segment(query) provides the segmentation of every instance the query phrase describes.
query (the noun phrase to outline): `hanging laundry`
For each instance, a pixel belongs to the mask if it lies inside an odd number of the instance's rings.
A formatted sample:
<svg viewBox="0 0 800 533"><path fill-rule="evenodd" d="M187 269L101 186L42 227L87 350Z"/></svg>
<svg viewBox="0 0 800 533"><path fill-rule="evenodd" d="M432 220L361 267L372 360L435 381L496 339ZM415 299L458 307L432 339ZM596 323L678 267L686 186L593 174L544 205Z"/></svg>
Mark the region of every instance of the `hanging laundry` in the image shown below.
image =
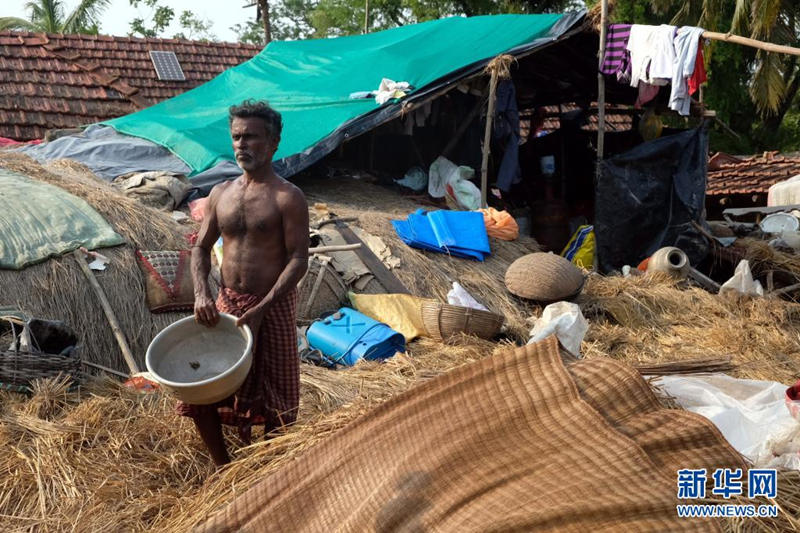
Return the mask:
<svg viewBox="0 0 800 533"><path fill-rule="evenodd" d="M648 73L650 82L656 85L666 85L673 76L676 57L676 52L674 43L677 27L668 25L661 25L656 28L652 43L654 48L651 62Z"/></svg>
<svg viewBox="0 0 800 533"><path fill-rule="evenodd" d="M675 27L665 25L659 26L635 25L631 27L628 43L626 47L630 54L631 68L630 86L638 87L640 81L654 85L666 85L672 77L671 67L674 57L674 52L672 43ZM665 65L670 64L669 70Z"/></svg>
<svg viewBox="0 0 800 533"><path fill-rule="evenodd" d="M689 94L693 95L707 79L707 78L704 60L704 54L703 50L704 44L701 38L698 46L698 50L695 62L695 67L691 77L690 77L688 82Z"/></svg>
<svg viewBox="0 0 800 533"><path fill-rule="evenodd" d="M669 104L669 108L676 111L681 115L685 116L689 115L691 99L689 91L688 80L693 74L695 70L699 41L704 29L695 27L681 27L674 39L675 56L671 90Z"/></svg>
<svg viewBox="0 0 800 533"><path fill-rule="evenodd" d="M660 86L651 84L644 82L639 82L638 92L637 99L634 106L637 110L645 104L649 102L655 98L659 92Z"/></svg>
<svg viewBox="0 0 800 533"><path fill-rule="evenodd" d="M610 24L607 30L605 54L603 60L600 71L605 75L616 75L618 81L622 82L626 82L630 80L630 54L627 48L628 41L632 24Z"/></svg>

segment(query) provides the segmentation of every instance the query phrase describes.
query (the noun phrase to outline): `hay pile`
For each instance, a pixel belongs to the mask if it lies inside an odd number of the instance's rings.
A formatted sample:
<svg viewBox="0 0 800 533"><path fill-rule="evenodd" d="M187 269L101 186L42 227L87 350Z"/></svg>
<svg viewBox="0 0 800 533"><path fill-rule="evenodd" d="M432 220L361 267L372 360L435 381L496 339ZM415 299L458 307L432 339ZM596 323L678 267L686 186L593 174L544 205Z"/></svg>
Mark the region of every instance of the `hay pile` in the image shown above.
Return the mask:
<svg viewBox="0 0 800 533"><path fill-rule="evenodd" d="M152 315L146 307L144 282L134 255L135 249L176 250L189 247L185 235L192 227L177 223L168 214L145 206L135 200L126 197L78 163L66 160L56 161L43 166L23 154L5 151L0 153L0 166L59 187L85 200L107 220L116 231L126 239L127 244L101 250L111 261L106 271L95 273L115 312L132 350L143 370L143 357L150 340L162 329L182 315L175 313ZM46 261L20 271L0 270L0 305L12 305L36 317L64 321L78 332L82 345L81 356L86 360L127 372L127 367L98 301L83 273L70 254L61 258Z"/></svg>
<svg viewBox="0 0 800 533"><path fill-rule="evenodd" d="M736 368L731 374L737 377L780 381L790 385L800 377L800 305L782 300L713 295L699 288L679 289L673 281L659 276L645 276L634 278L593 276L588 279L584 292L578 301L591 325L584 342L583 350L587 357L605 356L623 360L631 364L652 363L699 358L714 358L731 356Z"/></svg>
<svg viewBox="0 0 800 533"><path fill-rule="evenodd" d="M0 444L6 448L1 467L7 474L0 481L0 511L4 530L117 530L121 524L127 530L185 531L260 479L379 403L429 378L492 353L498 346L475 338L458 338L445 345L424 339L412 342L408 356L397 356L383 365L367 362L338 373L302 364L301 408L298 423L283 436L242 449L229 432L236 462L216 473L190 422L173 414L173 401L161 395L139 395L107 382L93 383L80 393L67 392L63 383L41 383L32 399L0 392ZM613 357L633 363L662 363L672 360L733 356L738 376L792 382L800 375L800 305L778 300L723 299L698 289L683 290L662 277L604 278L592 275L578 301L591 324L583 349L587 357ZM338 216L358 216L360 227L383 238L403 264L394 272L415 294L444 299L452 281L458 281L493 310L506 314L509 331L516 340L526 339L530 316L539 314L539 308L511 297L502 285L506 267L518 256L538 250L532 239L509 243L493 241L493 255L485 264L414 250L399 241L388 221L417 209L418 205L367 183L339 182L301 183L310 203L323 202ZM778 502L783 512L778 520L752 519L726 522L728 530L787 530L800 510L800 473L781 473ZM71 268L59 260L38 267L44 290L69 290L45 285L49 279L71 282L57 271ZM104 208L93 204L125 236L119 204ZM141 327L145 344L158 326L146 310L128 320L151 320ZM181 240L180 232L166 231L159 238ZM70 301L76 306L85 293L74 291ZM148 236L129 230L146 244ZM106 281L103 287L111 293L114 285ZM133 213L146 210L136 203ZM146 217L158 221L158 212ZM65 318L53 312L43 315Z"/></svg>
<svg viewBox="0 0 800 533"><path fill-rule="evenodd" d="M456 340L447 347L428 341L417 342L408 356L397 356L384 365L367 362L337 373L302 364L302 397L298 423L285 435L235 451L236 462L216 474L190 421L173 414L174 401L160 394L139 395L108 381L93 384L81 394L67 392L65 384L51 381L38 384L35 395L29 401L17 394L0 393L0 445L7 451L0 460L0 469L6 473L0 480L0 514L4 531L33 529L46 530L116 531L121 526L126 530L186 531L236 494L378 403L422 381L491 353L493 345L472 339Z"/></svg>
<svg viewBox="0 0 800 533"><path fill-rule="evenodd" d="M419 204L398 194L389 192L386 188L353 179L343 179L334 181L301 181L297 183L303 190L310 205L324 203L330 212L342 217L357 217L359 226L370 233L383 239L395 256L401 259L401 266L392 271L414 295L447 301L447 292L452 288L452 282L457 281L478 300L492 311L505 316L508 335L518 340L527 339L530 328L526 320L539 307L511 295L506 289L504 283L505 271L513 261L526 254L540 251L536 241L529 237L523 237L511 242L491 238L492 255L484 262L455 258L443 254L422 251L409 247L399 239L390 223L391 219L402 219L419 208Z"/></svg>

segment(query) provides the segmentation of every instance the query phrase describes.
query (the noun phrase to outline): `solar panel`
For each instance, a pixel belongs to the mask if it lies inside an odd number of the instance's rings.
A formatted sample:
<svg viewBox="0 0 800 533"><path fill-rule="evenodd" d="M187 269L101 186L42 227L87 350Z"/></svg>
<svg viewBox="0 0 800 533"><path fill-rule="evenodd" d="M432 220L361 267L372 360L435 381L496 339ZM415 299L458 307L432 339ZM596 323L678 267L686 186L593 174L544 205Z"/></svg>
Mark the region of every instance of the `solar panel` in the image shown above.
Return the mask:
<svg viewBox="0 0 800 533"><path fill-rule="evenodd" d="M170 51L150 51L149 53L159 79L162 80L170 80L185 81L185 76L174 52Z"/></svg>

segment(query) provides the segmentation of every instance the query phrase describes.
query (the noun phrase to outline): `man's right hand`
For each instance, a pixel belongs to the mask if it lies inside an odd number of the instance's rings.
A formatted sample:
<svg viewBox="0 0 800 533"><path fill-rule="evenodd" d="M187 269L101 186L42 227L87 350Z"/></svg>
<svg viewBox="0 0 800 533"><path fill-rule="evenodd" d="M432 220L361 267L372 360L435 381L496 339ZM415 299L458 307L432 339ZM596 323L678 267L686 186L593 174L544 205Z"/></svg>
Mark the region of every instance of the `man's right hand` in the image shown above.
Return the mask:
<svg viewBox="0 0 800 533"><path fill-rule="evenodd" d="M212 299L206 296L195 297L194 316L198 323L208 327L215 327L219 321L219 313Z"/></svg>

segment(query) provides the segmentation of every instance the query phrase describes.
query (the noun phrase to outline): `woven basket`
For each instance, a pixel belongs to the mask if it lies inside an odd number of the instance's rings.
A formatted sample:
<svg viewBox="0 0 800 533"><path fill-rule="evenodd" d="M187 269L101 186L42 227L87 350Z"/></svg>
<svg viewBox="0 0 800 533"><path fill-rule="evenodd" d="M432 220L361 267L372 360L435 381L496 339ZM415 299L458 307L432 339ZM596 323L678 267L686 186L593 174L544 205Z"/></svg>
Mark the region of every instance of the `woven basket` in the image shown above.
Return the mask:
<svg viewBox="0 0 800 533"><path fill-rule="evenodd" d="M552 302L575 297L581 290L585 280L581 270L566 259L558 255L546 253L534 253L523 256L514 261L508 268L505 275L505 285L512 294L524 298L541 302Z"/></svg>
<svg viewBox="0 0 800 533"><path fill-rule="evenodd" d="M74 383L80 383L82 378L81 365L81 359L77 356L75 351L68 355L41 353L33 353L26 351L2 349L0 353L0 389L9 390L17 392L31 392L31 384L34 380L58 377L59 375L71 377ZM22 325L19 321L11 317L0 317L0 320L10 323L13 331L21 331Z"/></svg>
<svg viewBox="0 0 800 533"><path fill-rule="evenodd" d="M504 316L486 311L479 310L432 301L427 301L422 304L422 319L429 337L439 340L444 340L455 334L464 333L477 336L486 339L491 339L499 333L504 321Z"/></svg>
<svg viewBox="0 0 800 533"><path fill-rule="evenodd" d="M338 310L346 300L347 287L341 277L330 264L316 256L311 256L307 273L298 285L298 301L297 308L298 318L302 321L310 322L319 318L322 314Z"/></svg>

